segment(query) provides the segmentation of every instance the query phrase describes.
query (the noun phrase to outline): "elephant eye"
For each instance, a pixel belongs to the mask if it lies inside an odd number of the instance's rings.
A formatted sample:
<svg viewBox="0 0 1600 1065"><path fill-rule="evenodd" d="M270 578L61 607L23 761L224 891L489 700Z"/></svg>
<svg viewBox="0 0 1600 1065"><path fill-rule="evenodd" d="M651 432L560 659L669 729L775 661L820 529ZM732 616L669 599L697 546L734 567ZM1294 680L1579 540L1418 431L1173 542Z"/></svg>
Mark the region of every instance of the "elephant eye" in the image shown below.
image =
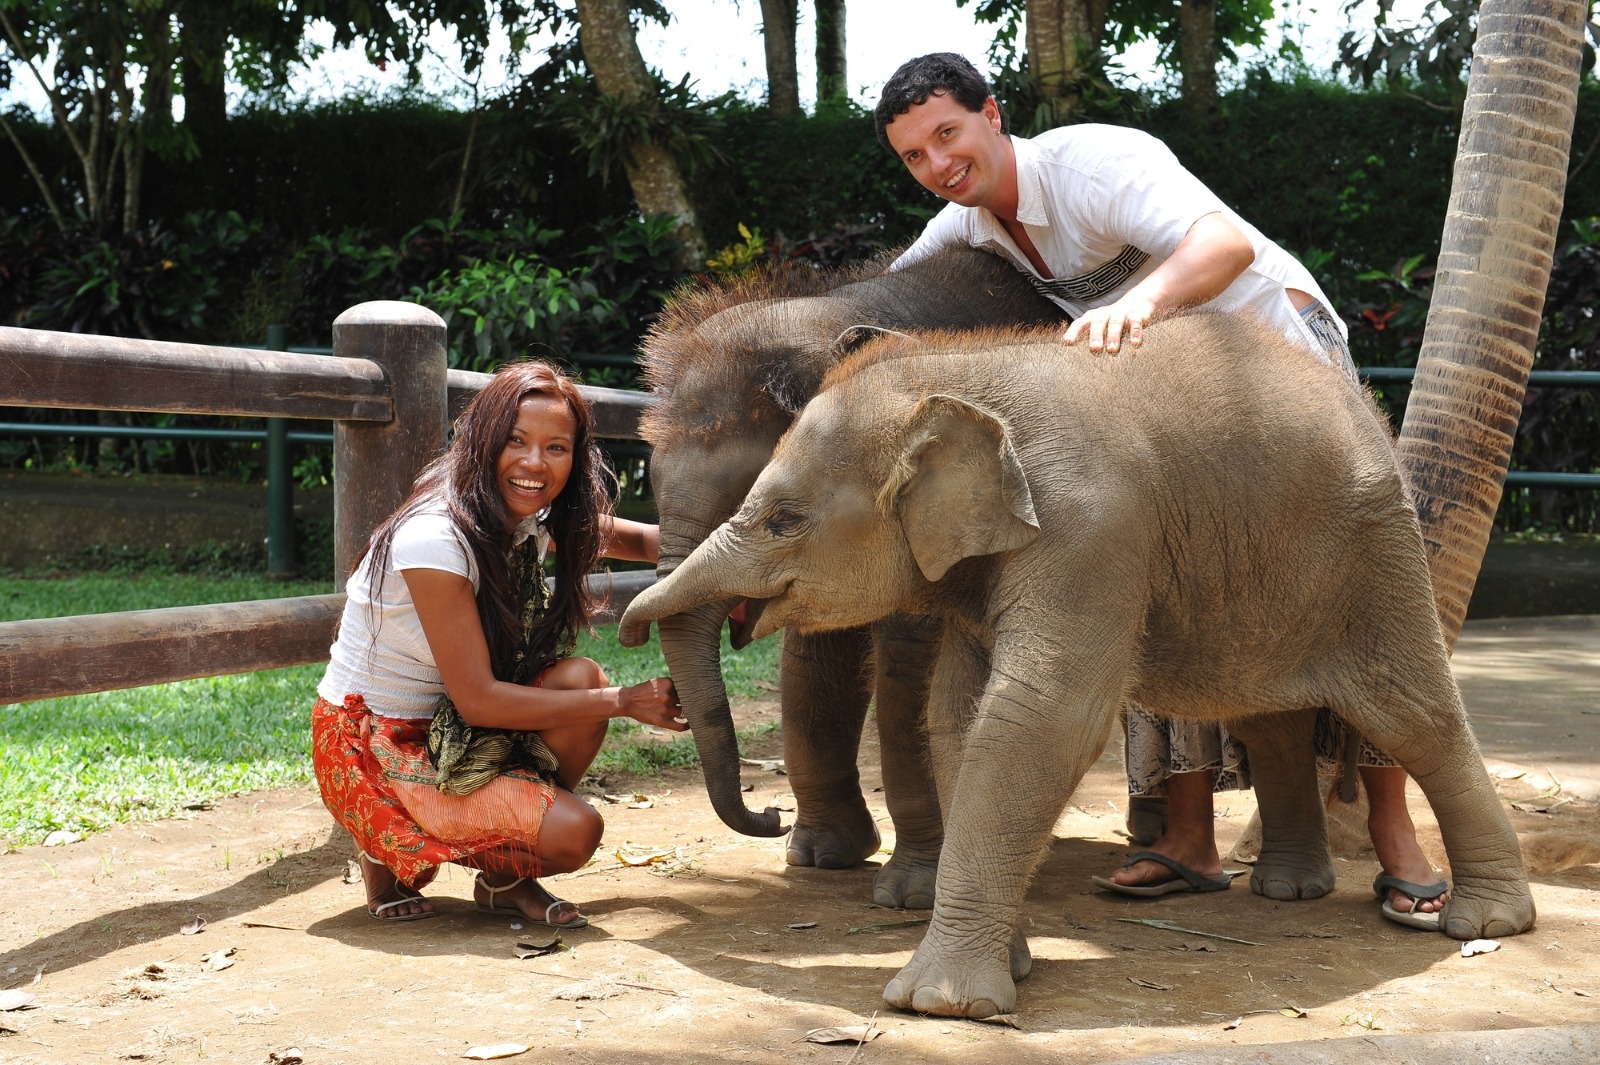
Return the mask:
<svg viewBox="0 0 1600 1065"><path fill-rule="evenodd" d="M767 531L775 536L781 537L791 535L803 521L802 516L796 511L786 508L780 508L769 515L765 523Z"/></svg>

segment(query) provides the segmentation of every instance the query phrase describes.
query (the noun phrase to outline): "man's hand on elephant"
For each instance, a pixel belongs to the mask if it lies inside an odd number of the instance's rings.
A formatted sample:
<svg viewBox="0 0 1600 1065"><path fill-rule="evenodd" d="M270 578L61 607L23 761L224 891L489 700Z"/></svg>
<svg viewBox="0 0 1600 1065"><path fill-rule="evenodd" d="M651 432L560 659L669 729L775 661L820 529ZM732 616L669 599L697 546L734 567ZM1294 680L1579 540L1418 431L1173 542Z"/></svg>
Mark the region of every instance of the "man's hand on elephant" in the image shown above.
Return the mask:
<svg viewBox="0 0 1600 1065"><path fill-rule="evenodd" d="M1072 322L1062 338L1065 343L1072 344L1087 336L1090 351L1115 354L1120 350L1125 331L1129 345L1137 347L1142 343L1144 330L1156 312L1152 301L1131 294L1106 307L1092 309Z"/></svg>

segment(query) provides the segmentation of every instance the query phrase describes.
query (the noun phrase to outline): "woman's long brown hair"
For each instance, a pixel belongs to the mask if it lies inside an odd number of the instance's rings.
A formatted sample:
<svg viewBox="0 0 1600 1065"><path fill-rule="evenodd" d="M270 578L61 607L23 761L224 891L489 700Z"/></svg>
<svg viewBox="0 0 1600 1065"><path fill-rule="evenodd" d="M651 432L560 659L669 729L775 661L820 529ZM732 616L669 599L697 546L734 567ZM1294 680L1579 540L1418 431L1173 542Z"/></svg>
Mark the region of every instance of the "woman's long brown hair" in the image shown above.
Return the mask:
<svg viewBox="0 0 1600 1065"><path fill-rule="evenodd" d="M555 587L550 609L534 622L532 647L544 649L564 645L585 627L597 604L583 579L596 565L602 551L601 518L611 514L616 482L594 439L592 414L575 381L543 360L503 365L457 420L448 450L421 472L402 507L374 531L366 552L372 556L371 585L374 600L389 561L395 529L417 511L442 502L477 565L480 578L476 601L497 679L508 679L513 656L521 641L518 604L509 563L512 541L507 511L497 475L498 460L509 440L521 402L530 396L553 397L567 404L576 425L571 475L543 521L556 546Z"/></svg>

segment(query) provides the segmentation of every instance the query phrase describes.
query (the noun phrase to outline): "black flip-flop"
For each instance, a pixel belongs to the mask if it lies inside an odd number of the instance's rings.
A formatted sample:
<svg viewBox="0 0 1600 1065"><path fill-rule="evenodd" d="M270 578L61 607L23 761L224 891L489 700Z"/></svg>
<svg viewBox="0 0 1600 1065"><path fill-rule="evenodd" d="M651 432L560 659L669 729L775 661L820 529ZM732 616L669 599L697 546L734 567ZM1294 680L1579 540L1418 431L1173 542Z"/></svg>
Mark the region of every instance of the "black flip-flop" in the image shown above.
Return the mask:
<svg viewBox="0 0 1600 1065"><path fill-rule="evenodd" d="M1422 902L1435 900L1450 890L1450 885L1445 879L1426 885L1404 880L1382 872L1373 883L1374 894L1381 900L1381 911L1384 917L1396 923L1409 927L1427 931L1440 931L1440 911L1423 912L1395 910L1388 896L1388 889L1398 890L1412 899L1414 907Z"/></svg>
<svg viewBox="0 0 1600 1065"><path fill-rule="evenodd" d="M1205 893L1229 889L1234 877L1243 872L1226 870L1214 877L1202 874L1165 855L1152 851L1146 850L1132 853L1123 864L1124 869L1143 861L1152 861L1174 872L1174 878L1153 884L1125 885L1100 876L1090 877L1093 883L1104 890L1135 897L1156 897L1174 893L1190 892Z"/></svg>

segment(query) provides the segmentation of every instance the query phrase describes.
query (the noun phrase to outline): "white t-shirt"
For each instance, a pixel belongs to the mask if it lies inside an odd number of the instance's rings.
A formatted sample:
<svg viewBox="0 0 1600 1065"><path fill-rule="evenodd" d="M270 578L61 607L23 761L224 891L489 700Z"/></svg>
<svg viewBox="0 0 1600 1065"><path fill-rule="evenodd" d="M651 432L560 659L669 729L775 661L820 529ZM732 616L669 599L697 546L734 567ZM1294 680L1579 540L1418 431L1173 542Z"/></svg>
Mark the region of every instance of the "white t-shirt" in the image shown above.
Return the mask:
<svg viewBox="0 0 1600 1065"><path fill-rule="evenodd" d="M401 523L393 536L389 561L374 599L372 595L372 553L368 553L346 584L347 600L336 640L330 649L330 663L317 689L320 696L337 706L347 694L361 694L372 711L393 718L432 718L445 689L402 571L410 569L440 570L468 578L476 594L480 576L474 559L442 506L424 508ZM535 532L538 536L541 560L549 546L549 536L536 517L528 519L513 538L518 544Z"/></svg>
<svg viewBox="0 0 1600 1065"><path fill-rule="evenodd" d="M1256 259L1226 290L1203 306L1206 310L1254 312L1326 361L1324 349L1287 296L1286 288L1302 290L1333 310L1322 290L1299 262L1230 209L1179 162L1163 142L1141 131L1117 126L1084 124L1050 130L1031 139L1011 138L1018 171L1018 218L1053 276L1042 278L990 210L950 203L928 223L922 235L890 268L897 269L951 245L966 244L1002 255L1072 317L1115 302L1171 256L1195 221L1208 214L1219 212L1251 241ZM1341 333L1348 333L1343 322L1333 313Z"/></svg>

